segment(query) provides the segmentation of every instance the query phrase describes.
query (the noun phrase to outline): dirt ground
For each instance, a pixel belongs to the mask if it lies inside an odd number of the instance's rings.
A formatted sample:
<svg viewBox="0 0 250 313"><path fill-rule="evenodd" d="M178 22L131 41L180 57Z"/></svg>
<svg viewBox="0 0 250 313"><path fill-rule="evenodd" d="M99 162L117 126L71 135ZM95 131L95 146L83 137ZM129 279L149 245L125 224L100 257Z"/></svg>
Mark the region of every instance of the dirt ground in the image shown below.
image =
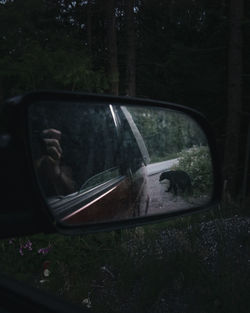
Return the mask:
<svg viewBox="0 0 250 313"><path fill-rule="evenodd" d="M165 213L169 211L174 209L178 210L203 204L207 203L207 198L201 198L197 199L197 198L178 195L176 196L171 192L166 192L168 187L168 183L159 182L159 177L161 173L159 173L149 176L148 177L148 184L150 200L148 214L156 214Z"/></svg>

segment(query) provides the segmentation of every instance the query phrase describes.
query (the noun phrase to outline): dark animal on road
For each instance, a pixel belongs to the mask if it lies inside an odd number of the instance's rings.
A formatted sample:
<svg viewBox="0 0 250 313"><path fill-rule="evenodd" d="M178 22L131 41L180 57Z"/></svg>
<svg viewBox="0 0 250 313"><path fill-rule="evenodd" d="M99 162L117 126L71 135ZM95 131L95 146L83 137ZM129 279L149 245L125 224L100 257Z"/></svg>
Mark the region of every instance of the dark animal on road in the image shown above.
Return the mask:
<svg viewBox="0 0 250 313"><path fill-rule="evenodd" d="M166 179L169 180L169 186L166 192L173 192L176 197L178 193L178 192L192 194L192 187L191 180L189 176L186 172L179 170L175 170L177 171L169 171L163 172L160 176L159 180L160 182Z"/></svg>

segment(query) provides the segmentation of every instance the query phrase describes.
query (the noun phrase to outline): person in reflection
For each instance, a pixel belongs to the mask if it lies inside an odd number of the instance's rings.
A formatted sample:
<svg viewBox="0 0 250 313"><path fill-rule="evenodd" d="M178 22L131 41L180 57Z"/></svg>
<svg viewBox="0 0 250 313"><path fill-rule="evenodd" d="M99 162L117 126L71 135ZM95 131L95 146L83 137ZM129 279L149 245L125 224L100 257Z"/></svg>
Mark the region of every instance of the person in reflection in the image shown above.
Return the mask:
<svg viewBox="0 0 250 313"><path fill-rule="evenodd" d="M72 177L72 172L70 167L64 165L62 161L63 157L63 153L60 142L61 136L62 135L60 131L56 129L50 128L52 129L46 129L42 131L42 143L43 147L42 152L42 156L36 161L36 165L39 179L44 191L46 196L65 195L72 193L76 190L76 185Z"/></svg>

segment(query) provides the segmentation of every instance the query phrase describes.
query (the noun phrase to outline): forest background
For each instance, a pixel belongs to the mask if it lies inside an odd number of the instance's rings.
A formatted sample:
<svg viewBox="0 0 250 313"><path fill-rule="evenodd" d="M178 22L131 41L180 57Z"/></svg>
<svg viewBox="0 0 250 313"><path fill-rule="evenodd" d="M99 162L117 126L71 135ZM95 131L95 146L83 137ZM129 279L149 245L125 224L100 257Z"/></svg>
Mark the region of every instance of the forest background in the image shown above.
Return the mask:
<svg viewBox="0 0 250 313"><path fill-rule="evenodd" d="M40 234L27 238L16 238L0 241L0 263L1 271L39 287L46 288L67 299L93 308L95 312L249 312L249 253L250 249L249 234L250 172L249 162L250 136L250 87L250 2L242 0L79 0L0 0L0 103L9 97L33 90L54 89L135 96L173 102L199 110L207 117L215 132L221 161L224 186L223 204L205 214L193 215L130 230L123 230L119 241L115 232L81 236L44 235Z"/></svg>
<svg viewBox="0 0 250 313"><path fill-rule="evenodd" d="M135 96L167 101L189 106L198 110L205 114L215 130L223 169L224 192L225 198L246 199L249 187L249 170L247 164L247 157L249 146L247 135L250 112L250 91L248 87L250 76L250 60L249 56L250 42L250 6L248 1L206 0L155 1L149 0L117 0L103 1L99 0L79 1L60 0L56 1L44 0L9 1L1 0L0 5L0 100L28 91L42 89L58 89Z"/></svg>

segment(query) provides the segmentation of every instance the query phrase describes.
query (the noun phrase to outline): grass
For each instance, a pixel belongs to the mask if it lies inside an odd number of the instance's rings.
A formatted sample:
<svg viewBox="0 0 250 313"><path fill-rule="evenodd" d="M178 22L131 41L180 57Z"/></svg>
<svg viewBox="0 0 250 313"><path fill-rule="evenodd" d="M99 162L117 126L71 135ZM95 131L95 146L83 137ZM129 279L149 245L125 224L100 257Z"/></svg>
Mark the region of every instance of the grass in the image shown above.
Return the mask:
<svg viewBox="0 0 250 313"><path fill-rule="evenodd" d="M155 224L128 230L122 230L120 241L114 232L100 233L83 236L67 237L59 235L38 235L27 238L15 239L11 242L3 240L0 245L0 265L3 272L41 288L48 290L76 303L82 303L83 299L91 301L92 312L157 312L161 310L168 312L246 312L249 307L250 271L249 266L250 243L249 234L241 233L230 254L226 249L228 245L227 236L223 231L223 219L234 216L236 208L227 209L223 207L195 215L178 218ZM203 235L200 228L201 223L205 223L214 220L215 229L212 242L201 245L200 240ZM20 254L20 246L24 247L29 239L32 243L32 250L23 248L23 255ZM211 261L212 246L216 242L215 261ZM50 272L49 277L44 277L43 272L46 265ZM44 248L44 254L37 252Z"/></svg>

